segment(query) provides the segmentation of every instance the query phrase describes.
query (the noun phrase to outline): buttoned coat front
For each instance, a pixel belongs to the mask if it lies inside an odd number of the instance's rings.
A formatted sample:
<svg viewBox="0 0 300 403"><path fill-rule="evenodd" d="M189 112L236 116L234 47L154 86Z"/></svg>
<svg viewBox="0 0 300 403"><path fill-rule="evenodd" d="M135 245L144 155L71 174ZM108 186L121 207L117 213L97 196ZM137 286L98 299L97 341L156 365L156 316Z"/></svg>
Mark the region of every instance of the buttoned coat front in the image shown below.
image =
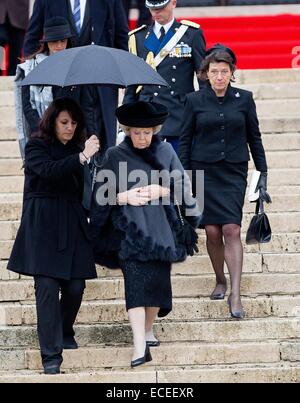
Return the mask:
<svg viewBox="0 0 300 403"><path fill-rule="evenodd" d="M81 203L83 188L83 167L80 163L79 158L80 149L70 142L65 145L56 140L51 144L40 138L34 138L27 143L25 151L25 171L24 202L21 223L8 265L9 270L22 274L33 276L43 276L65 280L69 280L73 278L82 279L88 279L96 277L95 267L90 244L90 237L88 223Z"/></svg>
<svg viewBox="0 0 300 403"><path fill-rule="evenodd" d="M211 163L223 160L232 163L246 162L250 160L249 147L256 167L258 171L267 172L267 166L265 152L263 147L255 103L251 92L241 89L229 86L222 102L219 102L218 97L208 83L205 88L200 91L187 96L184 115L182 124L179 151L179 155L182 163L185 169L190 169L192 162L206 162Z"/></svg>

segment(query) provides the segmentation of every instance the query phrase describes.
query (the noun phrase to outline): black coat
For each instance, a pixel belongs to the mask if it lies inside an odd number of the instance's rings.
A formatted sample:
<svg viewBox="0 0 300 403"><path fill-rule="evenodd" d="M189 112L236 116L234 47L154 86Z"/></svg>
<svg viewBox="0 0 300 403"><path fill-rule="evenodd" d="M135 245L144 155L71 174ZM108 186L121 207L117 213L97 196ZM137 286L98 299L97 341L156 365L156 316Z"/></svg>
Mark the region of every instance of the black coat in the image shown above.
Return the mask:
<svg viewBox="0 0 300 403"><path fill-rule="evenodd" d="M179 155L182 163L185 169L191 169L191 161L206 162L211 163L223 160L231 163L248 162L250 158L248 146L249 145L256 169L263 172L267 172L267 166L264 148L263 147L255 103L251 92L229 86L223 101L220 103L218 98L210 85L207 84L205 88L198 92L188 95L185 106L184 116L182 124L179 148Z"/></svg>
<svg viewBox="0 0 300 403"><path fill-rule="evenodd" d="M195 91L194 86L194 73L199 71L205 51L205 41L202 30L190 26L179 42L189 46L191 49L191 57L174 57L168 56L161 62L157 68L158 73L166 80L170 87L144 86L141 92L136 95L136 88L131 88L127 90L124 100L124 104L136 100L151 101L160 103L169 108L169 116L164 124L160 136L172 136L179 137L183 114L185 98L187 94ZM136 39L137 51L137 55L145 60L149 52L153 51L155 57L158 51L156 47L159 42L153 30L154 24L150 27L142 29L134 34ZM176 21L167 33L170 37L175 34L177 29L182 25ZM166 40L168 43L169 36Z"/></svg>
<svg viewBox="0 0 300 403"><path fill-rule="evenodd" d="M39 47L39 41L43 35L43 27L46 20L52 17L61 16L65 18L69 21L74 37L72 44L73 47L93 44L125 50L128 50L128 24L123 5L121 0L88 0L86 10L85 19L81 31L80 36L78 36L74 22L69 0L35 0L33 12L25 39L24 46L24 54L27 56L35 53ZM94 117L99 116L103 121L102 129L105 130L104 136L108 139L109 144L115 145L116 133L116 124L115 111L118 105L118 89L106 87L99 88L98 86L97 92L95 112ZM96 121L95 125L99 127L100 123Z"/></svg>
<svg viewBox="0 0 300 403"><path fill-rule="evenodd" d="M102 168L99 172L94 190L91 212L91 226L95 259L97 263L113 268L119 268L119 261L133 260L146 262L154 260L172 262L182 261L186 259L186 248L180 243L178 233L182 230L176 208L172 203L166 207L160 202L154 205L147 205L139 207L128 205L115 205L115 195L135 187L147 186L149 184L158 184L155 172L165 171L167 181L172 171L172 177L177 185L182 183L183 177L185 177L183 206L189 206L190 214L186 218L195 228L199 223L201 214L196 201L191 195L190 188L190 183L175 152L170 144L155 138L150 149L151 155L146 158L139 155L133 147L127 137L119 146L110 148L106 154ZM107 172L114 175L107 183L106 178ZM105 194L108 188L110 193ZM143 175L139 176L142 170ZM182 212L186 212L185 207Z"/></svg>
<svg viewBox="0 0 300 403"><path fill-rule="evenodd" d="M23 212L20 226L8 265L8 269L21 274L30 275L38 275L67 280L74 278L88 279L96 277L96 273L90 243L90 236L88 224L81 202L83 189L83 167L80 163L79 158L80 149L71 142L65 145L57 140L50 144L43 139L35 138L27 143L25 151L25 179Z"/></svg>

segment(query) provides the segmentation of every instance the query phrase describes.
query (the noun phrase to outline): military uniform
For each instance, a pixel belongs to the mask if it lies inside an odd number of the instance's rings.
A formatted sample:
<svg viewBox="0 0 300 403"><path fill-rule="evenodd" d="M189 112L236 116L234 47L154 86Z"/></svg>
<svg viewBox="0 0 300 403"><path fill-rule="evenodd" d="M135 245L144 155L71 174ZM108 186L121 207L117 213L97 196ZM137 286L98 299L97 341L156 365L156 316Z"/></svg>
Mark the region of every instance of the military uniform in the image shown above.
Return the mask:
<svg viewBox="0 0 300 403"><path fill-rule="evenodd" d="M168 107L170 115L165 123L161 132L162 136L168 138L172 137L179 138L181 129L185 99L187 94L194 91L194 73L199 70L205 51L205 39L199 25L189 21L178 22L175 20L173 24L166 34L161 43L154 32L154 24L149 27L143 26L129 33L129 47L130 51L145 60L155 68L158 72L168 83L170 87L146 86L138 88L129 88L125 93L124 103L132 102L137 100L150 101L160 103ZM168 46L173 37L183 28L184 33L177 43L173 38L174 47L168 51ZM158 66L155 61L160 55L163 59Z"/></svg>

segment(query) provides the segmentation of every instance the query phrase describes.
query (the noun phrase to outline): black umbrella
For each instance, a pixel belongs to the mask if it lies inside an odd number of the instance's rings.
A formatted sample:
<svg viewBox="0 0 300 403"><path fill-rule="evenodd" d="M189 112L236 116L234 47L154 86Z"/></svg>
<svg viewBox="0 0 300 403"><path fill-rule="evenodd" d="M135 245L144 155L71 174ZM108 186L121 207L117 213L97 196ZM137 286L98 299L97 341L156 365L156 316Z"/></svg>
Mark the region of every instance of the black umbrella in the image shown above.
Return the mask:
<svg viewBox="0 0 300 403"><path fill-rule="evenodd" d="M115 86L122 88L133 85L153 85L168 86L167 82L151 67L142 59L126 51L94 45L80 47L64 50L48 57L41 63L22 81L22 85L44 85L64 87L75 85L94 84Z"/></svg>

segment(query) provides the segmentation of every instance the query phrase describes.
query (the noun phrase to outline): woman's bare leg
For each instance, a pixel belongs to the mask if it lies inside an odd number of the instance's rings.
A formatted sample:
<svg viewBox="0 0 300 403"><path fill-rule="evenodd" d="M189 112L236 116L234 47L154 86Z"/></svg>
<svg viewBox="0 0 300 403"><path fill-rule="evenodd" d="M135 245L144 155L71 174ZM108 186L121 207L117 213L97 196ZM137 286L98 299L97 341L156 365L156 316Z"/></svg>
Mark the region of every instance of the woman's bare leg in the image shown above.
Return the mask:
<svg viewBox="0 0 300 403"><path fill-rule="evenodd" d="M157 316L160 309L161 308L153 307L147 307L146 310L146 323L145 327L146 337L146 341L157 341L156 337L154 335L153 328L153 324Z"/></svg>
<svg viewBox="0 0 300 403"><path fill-rule="evenodd" d="M146 312L144 307L137 307L139 308L128 309L128 315L129 319L132 329L133 333L134 349L132 360L135 360L144 356L145 352L146 340L145 332L146 320Z"/></svg>

